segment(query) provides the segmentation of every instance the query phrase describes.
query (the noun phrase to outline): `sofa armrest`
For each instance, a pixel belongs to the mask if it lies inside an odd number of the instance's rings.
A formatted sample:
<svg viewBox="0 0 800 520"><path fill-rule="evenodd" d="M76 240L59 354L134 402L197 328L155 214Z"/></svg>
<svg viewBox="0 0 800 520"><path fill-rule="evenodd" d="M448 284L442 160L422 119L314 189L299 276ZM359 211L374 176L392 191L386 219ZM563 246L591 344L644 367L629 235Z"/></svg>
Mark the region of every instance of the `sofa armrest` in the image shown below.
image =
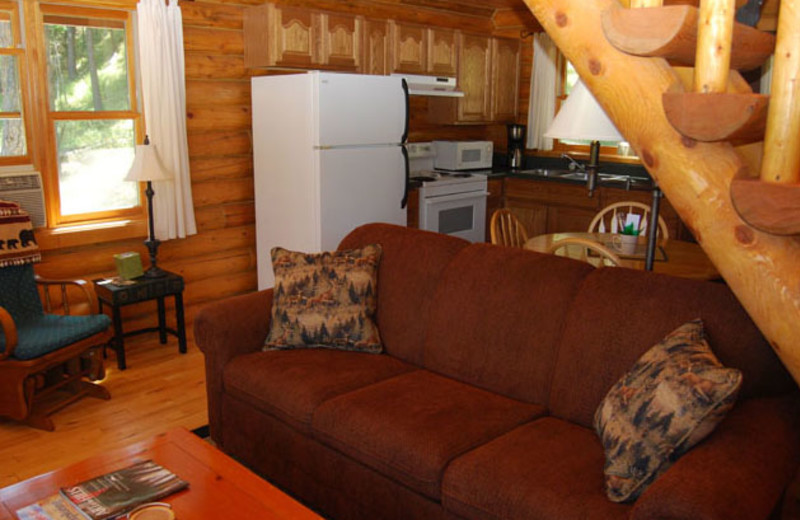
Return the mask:
<svg viewBox="0 0 800 520"><path fill-rule="evenodd" d="M737 519L766 519L776 507L800 462L800 420L797 395L783 397L750 399L735 407L710 436L685 455L651 485L636 502L630 518L643 520L695 518L728 520Z"/></svg>
<svg viewBox="0 0 800 520"><path fill-rule="evenodd" d="M221 445L221 402L224 389L222 376L225 365L232 359L240 355L258 351L262 347L268 333L273 296L273 289L266 290L225 299L206 306L199 311L194 321L194 336L196 344L205 355L206 380L209 422L209 427L212 438Z"/></svg>

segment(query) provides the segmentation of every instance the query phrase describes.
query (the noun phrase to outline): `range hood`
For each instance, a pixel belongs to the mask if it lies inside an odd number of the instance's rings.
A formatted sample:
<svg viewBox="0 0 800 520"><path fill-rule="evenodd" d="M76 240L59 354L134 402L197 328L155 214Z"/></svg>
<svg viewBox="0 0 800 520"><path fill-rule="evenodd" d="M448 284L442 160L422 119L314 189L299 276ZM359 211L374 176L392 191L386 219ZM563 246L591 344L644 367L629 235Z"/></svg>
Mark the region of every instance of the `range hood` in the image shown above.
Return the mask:
<svg viewBox="0 0 800 520"><path fill-rule="evenodd" d="M456 77L433 76L405 74L393 74L393 76L399 76L405 78L409 88L409 95L417 95L447 97L463 97L464 93L460 91L456 90Z"/></svg>

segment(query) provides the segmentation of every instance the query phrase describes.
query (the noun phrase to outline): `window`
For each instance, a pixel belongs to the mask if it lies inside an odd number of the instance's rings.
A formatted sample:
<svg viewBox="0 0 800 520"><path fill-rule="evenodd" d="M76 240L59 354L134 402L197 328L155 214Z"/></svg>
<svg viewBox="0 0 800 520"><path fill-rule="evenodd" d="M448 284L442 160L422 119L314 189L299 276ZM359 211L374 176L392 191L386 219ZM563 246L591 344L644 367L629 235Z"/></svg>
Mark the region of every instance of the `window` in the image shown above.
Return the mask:
<svg viewBox="0 0 800 520"><path fill-rule="evenodd" d="M131 164L141 122L136 100L131 13L124 11L41 4L40 42L45 47L39 54L44 60L39 66L44 72L46 93L40 93L40 99L46 100L45 117L47 130L50 134L46 151L49 212L56 225L141 215L138 184L123 180Z"/></svg>
<svg viewBox="0 0 800 520"><path fill-rule="evenodd" d="M566 100L578 78L578 75L573 66L563 55L560 64L560 78L557 90L556 99L556 113L558 113L562 103ZM566 152L583 153L588 154L591 142L587 140L576 140L556 139L554 145L554 149ZM608 155L617 155L617 148L620 143L619 141L601 141L601 153Z"/></svg>
<svg viewBox="0 0 800 520"><path fill-rule="evenodd" d="M20 20L17 3L0 1L0 166L30 163L27 129L24 116L26 67L25 66L25 56L20 37Z"/></svg>

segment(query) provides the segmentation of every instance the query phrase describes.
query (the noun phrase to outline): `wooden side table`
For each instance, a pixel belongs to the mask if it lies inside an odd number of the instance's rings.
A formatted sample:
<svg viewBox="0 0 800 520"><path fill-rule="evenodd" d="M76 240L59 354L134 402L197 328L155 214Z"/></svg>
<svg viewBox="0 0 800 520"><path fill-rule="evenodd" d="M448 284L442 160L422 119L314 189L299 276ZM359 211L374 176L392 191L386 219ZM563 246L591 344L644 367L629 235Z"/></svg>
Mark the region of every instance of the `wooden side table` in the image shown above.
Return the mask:
<svg viewBox="0 0 800 520"><path fill-rule="evenodd" d="M184 288L184 281L181 276L167 271L166 276L155 278L139 277L133 280L131 285L117 285L106 279L93 279L101 313L105 304L111 307L114 330L113 347L117 356L117 363L120 370L124 370L126 366L124 343L124 337L142 333L158 331L160 342L165 345L168 333L177 337L179 342L179 352L183 354L187 352L182 292ZM158 327L149 327L123 333L121 310L122 306L157 299L158 313ZM165 304L165 299L169 296L174 296L177 330L166 327Z"/></svg>

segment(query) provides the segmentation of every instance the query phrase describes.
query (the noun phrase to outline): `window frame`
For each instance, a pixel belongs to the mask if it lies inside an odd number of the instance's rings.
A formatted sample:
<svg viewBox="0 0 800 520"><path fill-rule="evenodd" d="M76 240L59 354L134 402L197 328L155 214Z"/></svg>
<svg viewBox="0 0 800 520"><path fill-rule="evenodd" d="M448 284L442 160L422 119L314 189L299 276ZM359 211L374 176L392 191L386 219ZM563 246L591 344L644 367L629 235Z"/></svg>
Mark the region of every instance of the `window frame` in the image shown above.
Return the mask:
<svg viewBox="0 0 800 520"><path fill-rule="evenodd" d="M0 167L26 165L33 164L32 126L28 108L32 105L29 95L28 81L27 44L23 44L22 37L22 29L24 21L19 10L19 5L16 1L8 0L0 0L0 10L10 12L13 48L0 48L0 55L15 56L17 59L20 112L0 112L0 118L12 116L20 118L25 130L25 155L0 157Z"/></svg>
<svg viewBox="0 0 800 520"><path fill-rule="evenodd" d="M60 186L58 168L56 130L57 121L66 121L129 119L134 123L134 143L140 143L144 134L142 111L140 107L138 84L138 70L136 56L134 10L111 7L107 5L91 6L80 2L62 3L56 2L37 2L31 16L26 22L26 29L35 38L36 56L36 95L40 109L38 114L41 143L37 151L45 189L45 198L49 228L61 228L76 225L80 230L98 226L102 228L115 221L125 226L132 221L144 221L145 213L142 183L138 187L138 205L127 208L69 215L61 215ZM51 109L47 62L47 45L45 31L47 17L63 17L69 19L87 19L119 21L125 25L129 101L129 110L85 111L59 111Z"/></svg>

